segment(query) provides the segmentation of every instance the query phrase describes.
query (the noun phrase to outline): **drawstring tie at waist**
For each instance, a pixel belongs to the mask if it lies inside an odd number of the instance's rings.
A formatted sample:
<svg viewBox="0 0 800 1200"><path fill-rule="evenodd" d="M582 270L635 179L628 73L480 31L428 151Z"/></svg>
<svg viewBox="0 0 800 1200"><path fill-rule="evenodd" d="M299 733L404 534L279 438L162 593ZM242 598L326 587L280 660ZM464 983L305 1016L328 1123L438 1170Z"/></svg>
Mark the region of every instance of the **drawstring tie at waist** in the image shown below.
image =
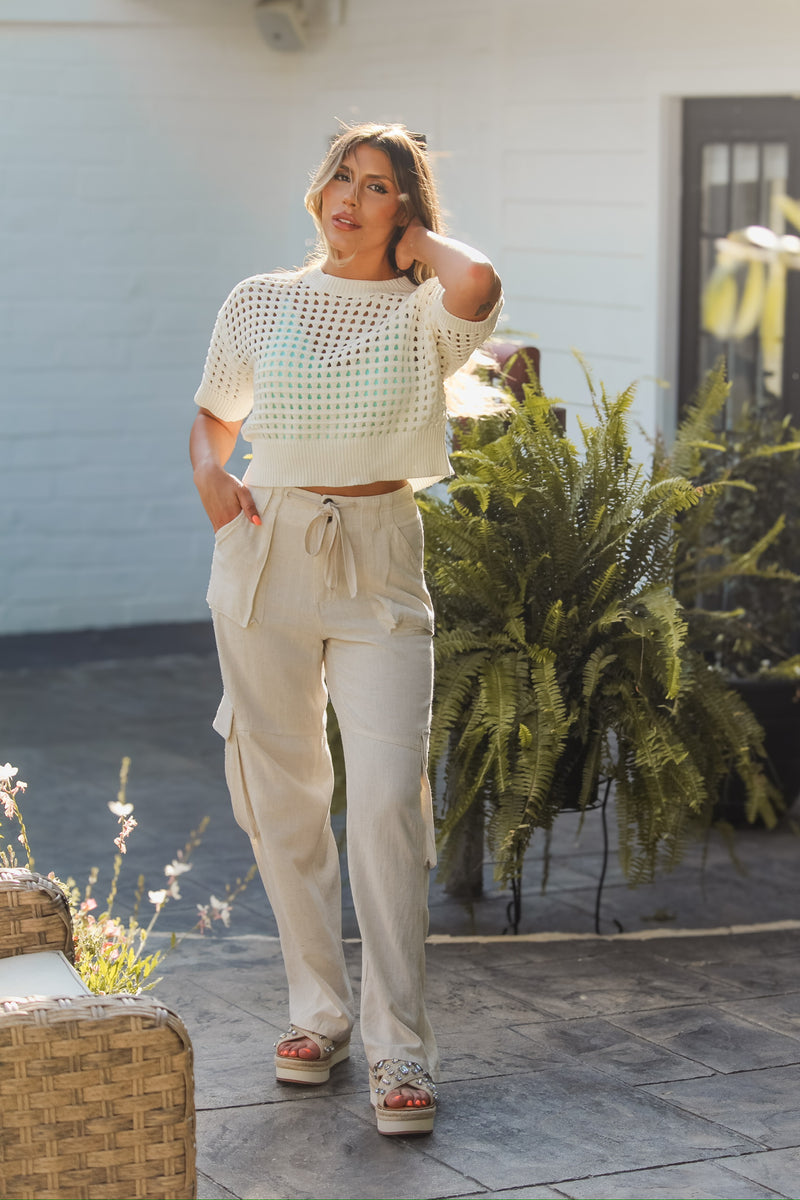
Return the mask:
<svg viewBox="0 0 800 1200"><path fill-rule="evenodd" d="M355 597L357 593L357 579L355 561L352 548L342 522L340 510L332 498L326 497L319 509L308 525L305 536L305 549L312 557L324 553L324 580L329 589L336 589L339 579L339 560L343 561L345 577L350 596Z"/></svg>

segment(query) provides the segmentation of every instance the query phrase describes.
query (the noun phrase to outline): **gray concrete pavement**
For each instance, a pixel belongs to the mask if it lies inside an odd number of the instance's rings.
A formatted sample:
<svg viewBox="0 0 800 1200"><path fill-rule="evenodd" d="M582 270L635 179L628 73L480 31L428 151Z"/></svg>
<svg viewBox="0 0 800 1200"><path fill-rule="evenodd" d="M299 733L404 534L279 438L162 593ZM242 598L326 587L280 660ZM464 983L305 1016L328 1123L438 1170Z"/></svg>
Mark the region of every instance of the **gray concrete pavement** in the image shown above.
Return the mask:
<svg viewBox="0 0 800 1200"><path fill-rule="evenodd" d="M366 1065L360 1043L326 1088L316 1090L275 1084L271 1045L286 1023L286 992L272 918L257 880L236 903L229 931L188 935L167 959L156 994L184 1018L196 1049L200 1197L668 1197L800 1197L800 843L790 829L742 832L735 847L746 874L736 870L723 844L691 848L679 870L647 887L627 889L613 855L601 902L601 937L595 936L593 915L600 864L599 814L589 814L583 825L565 813L555 831L549 890L539 894L540 853L535 846L525 883L520 936L506 936L508 895L495 889L488 869L486 896L467 911L433 882L428 960L430 1005L443 1053L442 1110L432 1137L388 1140L375 1134L365 1086ZM212 820L189 873L181 878L182 899L170 903L159 919L154 945L192 928L196 907L248 870L250 848L231 817L223 780L221 740L209 729L220 684L206 629L196 628L130 636L0 640L0 760L11 760L30 785L24 805L37 869L82 880L94 864L102 869L96 895L105 897L117 825L106 804L115 798L120 758L132 757L128 795L139 821L123 869L120 912L129 905L139 872L153 890L162 885L163 868L205 814ZM356 986L361 965L357 928L345 894L346 951Z"/></svg>

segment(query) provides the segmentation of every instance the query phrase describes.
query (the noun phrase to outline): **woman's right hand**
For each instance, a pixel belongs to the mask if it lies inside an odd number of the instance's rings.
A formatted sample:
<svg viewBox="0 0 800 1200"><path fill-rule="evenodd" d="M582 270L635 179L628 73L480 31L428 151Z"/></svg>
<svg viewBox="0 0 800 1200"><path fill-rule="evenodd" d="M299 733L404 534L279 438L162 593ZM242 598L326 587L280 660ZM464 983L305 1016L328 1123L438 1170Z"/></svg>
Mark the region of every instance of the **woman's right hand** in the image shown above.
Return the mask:
<svg viewBox="0 0 800 1200"><path fill-rule="evenodd" d="M195 469L194 478L203 506L210 520L215 533L235 519L242 511L253 524L260 525L261 521L252 495L247 487L239 480L216 464L202 464Z"/></svg>
<svg viewBox="0 0 800 1200"><path fill-rule="evenodd" d="M215 533L238 516L242 510L253 524L260 525L261 521L251 493L239 479L226 471L224 465L231 457L242 421L226 422L202 407L194 420L190 437L190 454L194 472L194 481Z"/></svg>

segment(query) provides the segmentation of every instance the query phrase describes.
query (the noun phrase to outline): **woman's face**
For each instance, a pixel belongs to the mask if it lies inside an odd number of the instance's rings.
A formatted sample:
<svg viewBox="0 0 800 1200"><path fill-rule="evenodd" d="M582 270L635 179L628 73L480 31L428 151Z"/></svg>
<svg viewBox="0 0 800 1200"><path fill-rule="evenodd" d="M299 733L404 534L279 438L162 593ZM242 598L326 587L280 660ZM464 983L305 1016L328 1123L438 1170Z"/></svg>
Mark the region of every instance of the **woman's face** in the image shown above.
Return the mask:
<svg viewBox="0 0 800 1200"><path fill-rule="evenodd" d="M399 224L406 224L404 207L401 203L389 158L385 152L367 144L361 144L346 155L337 171L321 192L321 223L327 242L342 258L351 261L341 266L361 270L386 270L386 277L393 275L387 256L388 246Z"/></svg>

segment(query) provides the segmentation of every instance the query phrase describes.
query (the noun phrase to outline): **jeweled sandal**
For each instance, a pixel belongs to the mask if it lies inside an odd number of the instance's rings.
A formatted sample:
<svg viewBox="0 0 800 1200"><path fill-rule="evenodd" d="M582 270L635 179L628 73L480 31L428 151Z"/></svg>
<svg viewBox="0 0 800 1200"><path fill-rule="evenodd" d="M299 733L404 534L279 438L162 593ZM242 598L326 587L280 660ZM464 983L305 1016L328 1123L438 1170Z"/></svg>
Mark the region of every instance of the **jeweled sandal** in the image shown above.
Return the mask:
<svg viewBox="0 0 800 1200"><path fill-rule="evenodd" d="M432 1132L437 1109L438 1092L429 1074L418 1062L395 1059L381 1060L370 1068L370 1100L376 1111L378 1132L382 1134L401 1135ZM403 1087L408 1087L424 1091L428 1097L428 1104L414 1104L410 1102L407 1106L395 1109L386 1107L386 1096Z"/></svg>
<svg viewBox="0 0 800 1200"><path fill-rule="evenodd" d="M287 1033L281 1036L275 1044L275 1057L276 1077L279 1082L287 1082L311 1085L323 1084L329 1080L331 1068L350 1057L350 1038L338 1043L322 1035L292 1025ZM306 1059L282 1056L277 1053L278 1048L292 1042L308 1039L318 1047L320 1053L318 1059Z"/></svg>

